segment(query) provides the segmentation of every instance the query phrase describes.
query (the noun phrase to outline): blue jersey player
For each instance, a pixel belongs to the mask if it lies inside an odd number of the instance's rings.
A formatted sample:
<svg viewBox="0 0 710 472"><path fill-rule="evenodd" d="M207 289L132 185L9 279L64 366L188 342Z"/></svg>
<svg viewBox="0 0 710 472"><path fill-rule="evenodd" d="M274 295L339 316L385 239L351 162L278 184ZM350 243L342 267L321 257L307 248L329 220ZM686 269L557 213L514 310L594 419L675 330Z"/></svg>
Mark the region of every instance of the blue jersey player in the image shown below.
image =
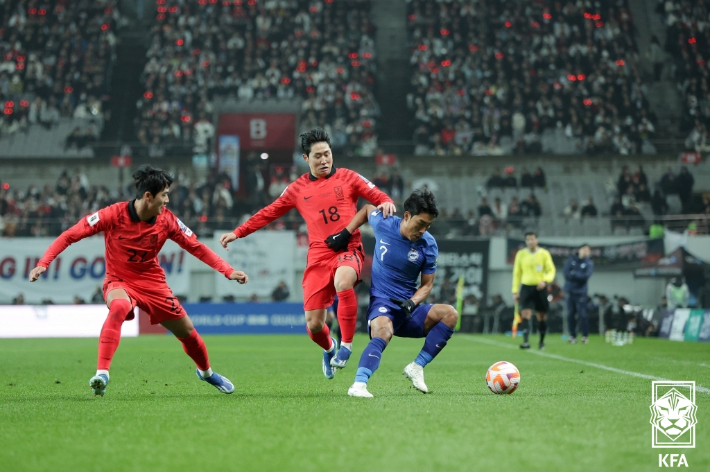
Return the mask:
<svg viewBox="0 0 710 472"><path fill-rule="evenodd" d="M368 325L371 341L362 353L354 384L347 390L350 396L372 398L372 394L367 389L367 383L378 367L384 350L393 336L416 338L425 338L424 346L414 361L404 368L403 374L411 380L414 387L424 393L429 391L424 381L423 369L444 348L454 332L458 314L452 306L441 304L422 304L432 290L438 254L437 242L427 231L439 213L432 192L417 190L405 201L403 218L392 216L385 219L380 211L370 204L360 210L344 230L329 237L326 241L331 249L341 250L351 233L368 221L374 230L376 241L372 268Z"/></svg>

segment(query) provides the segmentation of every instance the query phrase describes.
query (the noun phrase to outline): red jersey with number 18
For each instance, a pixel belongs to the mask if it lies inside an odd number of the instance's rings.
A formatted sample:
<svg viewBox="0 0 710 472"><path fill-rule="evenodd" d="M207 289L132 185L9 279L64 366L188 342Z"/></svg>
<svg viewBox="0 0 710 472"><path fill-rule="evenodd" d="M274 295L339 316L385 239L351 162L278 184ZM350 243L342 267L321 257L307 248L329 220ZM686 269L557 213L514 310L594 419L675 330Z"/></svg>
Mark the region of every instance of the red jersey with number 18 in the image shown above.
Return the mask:
<svg viewBox="0 0 710 472"><path fill-rule="evenodd" d="M77 224L63 233L52 243L38 263L39 266L47 267L66 247L80 240L103 231L105 240L106 278L132 282L145 281L165 283L165 274L158 261L158 254L167 239L171 239L184 249L228 278L234 270L230 265L202 243L198 241L195 234L186 226L168 209L164 209L162 213L148 221L141 221L137 214L132 201L128 202L123 201L109 206L80 220Z"/></svg>
<svg viewBox="0 0 710 472"><path fill-rule="evenodd" d="M357 200L361 197L376 205L392 201L389 197L363 176L349 169L336 169L334 166L331 172L325 179L319 179L308 172L289 185L279 198L258 212L233 232L239 238L243 238L285 214L295 207L305 220L307 225L309 238L309 262L316 259L313 253L325 252L324 257L332 257L333 253L325 243L327 237L344 229L357 212ZM355 230L349 242L349 250L361 247L361 236L359 230Z"/></svg>

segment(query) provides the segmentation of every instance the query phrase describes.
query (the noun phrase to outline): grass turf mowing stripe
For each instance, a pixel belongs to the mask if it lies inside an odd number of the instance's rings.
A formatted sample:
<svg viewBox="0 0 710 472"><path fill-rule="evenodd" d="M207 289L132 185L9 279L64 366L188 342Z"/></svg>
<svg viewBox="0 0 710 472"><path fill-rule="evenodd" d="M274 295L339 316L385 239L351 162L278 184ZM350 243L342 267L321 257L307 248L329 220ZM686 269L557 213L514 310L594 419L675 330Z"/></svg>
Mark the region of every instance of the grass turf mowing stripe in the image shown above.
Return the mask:
<svg viewBox="0 0 710 472"><path fill-rule="evenodd" d="M659 377L621 369L619 369L601 364L589 362L548 353L532 350L528 352L541 356L558 360L576 363L609 371L625 375L642 378L650 380L665 381L669 381L671 380ZM473 341L491 345L513 349L519 349L519 347L514 345L499 342L487 339L480 338L473 336L465 336L466 339ZM695 390L706 394L710 394L710 389L702 386L696 385Z"/></svg>

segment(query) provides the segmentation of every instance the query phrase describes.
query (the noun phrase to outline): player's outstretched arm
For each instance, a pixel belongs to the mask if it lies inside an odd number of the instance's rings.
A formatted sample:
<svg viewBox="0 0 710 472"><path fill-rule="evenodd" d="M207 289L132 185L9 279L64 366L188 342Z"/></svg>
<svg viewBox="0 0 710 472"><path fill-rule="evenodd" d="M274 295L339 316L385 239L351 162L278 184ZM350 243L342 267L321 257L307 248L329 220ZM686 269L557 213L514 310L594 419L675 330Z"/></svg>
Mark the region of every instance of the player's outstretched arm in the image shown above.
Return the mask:
<svg viewBox="0 0 710 472"><path fill-rule="evenodd" d="M288 186L278 199L269 205L260 210L232 232L221 235L220 239L220 243L224 248L228 250L227 244L239 238L242 238L260 229L282 216L295 207Z"/></svg>
<svg viewBox="0 0 710 472"><path fill-rule="evenodd" d="M353 232L368 221L368 216L371 211L375 211L375 207L372 205L366 204L352 219L344 229L337 233L330 235L325 241L329 248L337 252L347 249L349 240Z"/></svg>
<svg viewBox="0 0 710 472"><path fill-rule="evenodd" d="M54 259L70 245L104 230L108 229L110 225L111 213L107 208L81 219L73 226L65 231L59 236L55 240L45 252L41 259L37 262L37 266L30 272L29 280L32 282L36 281L42 273L44 273Z"/></svg>
<svg viewBox="0 0 710 472"><path fill-rule="evenodd" d="M368 180L359 174L350 171L355 176L352 180L354 188L359 196L374 204L381 211L384 218L396 214L396 208L391 198Z"/></svg>

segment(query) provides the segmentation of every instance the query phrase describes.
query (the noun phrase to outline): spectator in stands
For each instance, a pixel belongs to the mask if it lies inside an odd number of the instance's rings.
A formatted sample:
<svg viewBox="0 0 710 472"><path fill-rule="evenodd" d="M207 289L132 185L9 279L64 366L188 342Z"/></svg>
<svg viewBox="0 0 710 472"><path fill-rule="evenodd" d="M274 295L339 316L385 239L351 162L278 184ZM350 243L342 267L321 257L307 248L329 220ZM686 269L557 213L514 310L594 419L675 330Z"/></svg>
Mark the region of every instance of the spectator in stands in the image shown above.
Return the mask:
<svg viewBox="0 0 710 472"><path fill-rule="evenodd" d="M575 219L579 219L581 216L581 209L576 199L572 198L568 204L565 208L563 212L564 216Z"/></svg>
<svg viewBox="0 0 710 472"><path fill-rule="evenodd" d="M535 172L533 176L533 186L541 189L545 189L547 188L546 181L546 177L544 172L542 168L538 167Z"/></svg>
<svg viewBox="0 0 710 472"><path fill-rule="evenodd" d="M496 220L501 221L505 221L508 215L507 206L505 203L501 202L501 198L495 198L494 204L491 209L492 213Z"/></svg>
<svg viewBox="0 0 710 472"><path fill-rule="evenodd" d="M100 285L98 286L97 286L94 293L91 298L91 303L94 304L104 304L104 299L102 287Z"/></svg>
<svg viewBox="0 0 710 472"><path fill-rule="evenodd" d="M281 280L277 285L272 292L271 297L272 301L276 302L280 302L285 301L289 298L290 294L288 287L285 282L286 281Z"/></svg>
<svg viewBox="0 0 710 472"><path fill-rule="evenodd" d="M664 196L659 189L656 189L653 196L651 200L651 205L654 215L659 216L665 215L668 211L668 205Z"/></svg>
<svg viewBox="0 0 710 472"><path fill-rule="evenodd" d="M493 174L488 180L486 186L489 188L504 188L504 180L501 174L501 170L496 169Z"/></svg>
<svg viewBox="0 0 710 472"><path fill-rule="evenodd" d="M530 188L534 187L534 180L532 175L527 168L523 168L521 176L521 181L520 183L521 187L526 188Z"/></svg>
<svg viewBox="0 0 710 472"><path fill-rule="evenodd" d="M678 194L678 185L677 178L670 168L668 168L666 173L662 177L660 181L660 185L661 189L665 195Z"/></svg>
<svg viewBox="0 0 710 472"><path fill-rule="evenodd" d="M12 300L12 304L15 305L24 305L25 303L25 299L23 293L18 293L18 295Z"/></svg>
<svg viewBox="0 0 710 472"><path fill-rule="evenodd" d="M486 215L492 216L493 215L493 211L488 203L486 198L482 198L479 204L478 209L478 214L479 218L480 218Z"/></svg>
<svg viewBox="0 0 710 472"><path fill-rule="evenodd" d="M404 194L404 180L397 169L393 169L390 175L390 190L389 195L395 200L401 200Z"/></svg>
<svg viewBox="0 0 710 472"><path fill-rule="evenodd" d="M594 204L593 199L589 196L586 203L581 209L581 218L590 217L596 217L598 214L597 208Z"/></svg>
<svg viewBox="0 0 710 472"><path fill-rule="evenodd" d="M691 198L693 193L694 179L688 170L684 165L681 169L677 179L678 194L682 203L684 213L688 213L690 209Z"/></svg>
<svg viewBox="0 0 710 472"><path fill-rule="evenodd" d="M637 202L643 203L647 203L651 201L651 195L645 184L639 184L634 193L634 197Z"/></svg>
<svg viewBox="0 0 710 472"><path fill-rule="evenodd" d="M503 179L503 186L506 188L517 188L517 181L514 175L513 174L514 171L512 167L507 167L504 172L505 172L505 176Z"/></svg>
<svg viewBox="0 0 710 472"><path fill-rule="evenodd" d="M616 196L610 209L611 222L612 230L617 227L623 224L624 217L626 208L624 206L621 202L621 197Z"/></svg>
<svg viewBox="0 0 710 472"><path fill-rule="evenodd" d="M517 197L513 197L507 209L508 211L508 221L512 226L516 227L520 227L522 223L522 219L523 215L522 210Z"/></svg>
<svg viewBox="0 0 710 472"><path fill-rule="evenodd" d="M521 205L521 212L523 216L539 217L542 213L541 206L535 195L531 193L523 202Z"/></svg>

